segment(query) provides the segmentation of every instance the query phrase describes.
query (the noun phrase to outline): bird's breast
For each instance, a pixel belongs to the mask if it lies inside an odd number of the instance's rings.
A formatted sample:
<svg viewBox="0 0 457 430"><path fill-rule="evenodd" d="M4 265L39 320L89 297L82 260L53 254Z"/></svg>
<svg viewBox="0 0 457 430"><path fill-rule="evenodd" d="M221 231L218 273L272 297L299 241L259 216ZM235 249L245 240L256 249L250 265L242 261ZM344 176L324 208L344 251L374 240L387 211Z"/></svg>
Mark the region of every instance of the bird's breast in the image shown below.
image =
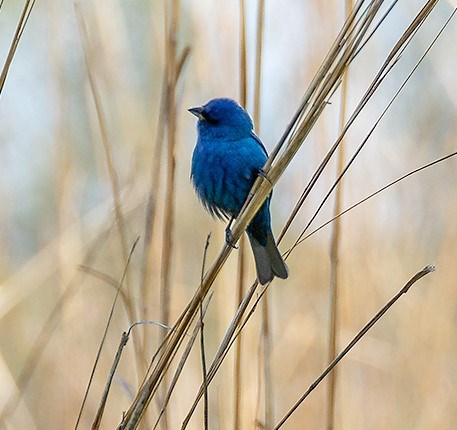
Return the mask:
<svg viewBox="0 0 457 430"><path fill-rule="evenodd" d="M217 144L197 144L192 159L192 179L197 192L202 201L212 214L218 215L216 209L230 216L236 216L243 204L252 185L255 178L249 159L233 142L217 142Z"/></svg>

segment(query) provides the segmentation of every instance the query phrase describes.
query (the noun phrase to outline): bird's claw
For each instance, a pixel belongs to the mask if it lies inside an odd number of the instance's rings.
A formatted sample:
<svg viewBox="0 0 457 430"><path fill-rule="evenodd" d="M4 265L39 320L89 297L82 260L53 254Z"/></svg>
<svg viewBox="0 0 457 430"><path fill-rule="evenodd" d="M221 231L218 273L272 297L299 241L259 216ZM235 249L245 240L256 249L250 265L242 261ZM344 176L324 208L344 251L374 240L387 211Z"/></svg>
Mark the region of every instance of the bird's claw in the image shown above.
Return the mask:
<svg viewBox="0 0 457 430"><path fill-rule="evenodd" d="M227 227L225 231L226 235L225 240L226 240L226 244L233 248L234 249L238 249L238 245L237 247L233 242L233 235L229 227Z"/></svg>
<svg viewBox="0 0 457 430"><path fill-rule="evenodd" d="M258 175L262 177L266 180L271 184L271 180L269 178L267 174L264 169L259 169L258 174Z"/></svg>

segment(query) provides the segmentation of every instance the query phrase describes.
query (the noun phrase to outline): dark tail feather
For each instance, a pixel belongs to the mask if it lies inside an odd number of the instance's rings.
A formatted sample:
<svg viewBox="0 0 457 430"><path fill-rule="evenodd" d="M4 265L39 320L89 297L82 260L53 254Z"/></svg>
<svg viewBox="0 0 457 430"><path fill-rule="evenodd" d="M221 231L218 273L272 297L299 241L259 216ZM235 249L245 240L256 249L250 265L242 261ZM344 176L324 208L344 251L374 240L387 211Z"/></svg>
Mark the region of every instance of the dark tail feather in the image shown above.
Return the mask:
<svg viewBox="0 0 457 430"><path fill-rule="evenodd" d="M248 235L250 241L254 256L258 280L263 285L271 281L276 276L285 280L288 276L288 269L276 245L273 235L272 235L271 231L268 233L266 245L262 246L252 235Z"/></svg>

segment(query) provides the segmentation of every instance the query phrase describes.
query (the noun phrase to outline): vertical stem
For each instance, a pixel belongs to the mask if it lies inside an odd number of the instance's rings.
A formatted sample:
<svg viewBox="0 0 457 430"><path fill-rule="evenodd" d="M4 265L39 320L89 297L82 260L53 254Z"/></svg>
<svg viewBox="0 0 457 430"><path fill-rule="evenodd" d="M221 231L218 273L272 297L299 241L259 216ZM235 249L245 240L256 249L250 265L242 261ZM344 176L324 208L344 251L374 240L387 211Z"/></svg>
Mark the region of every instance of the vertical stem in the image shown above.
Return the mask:
<svg viewBox="0 0 457 430"><path fill-rule="evenodd" d="M179 0L169 0L169 5L166 9L166 13L170 14L166 46L166 68L168 72L167 83L166 109L167 115L167 148L166 155L167 159L166 186L166 198L164 212L164 220L162 238L161 280L160 297L160 319L161 323L168 325L170 317L170 291L171 263L173 247L174 218L175 208L175 174L176 162L175 157L176 135L176 84L177 66L176 61L177 53L177 30L180 4ZM167 429L168 427L167 413L165 412L162 418L162 428ZM164 377L163 385L166 390L166 380ZM162 339L164 334L162 331Z"/></svg>
<svg viewBox="0 0 457 430"><path fill-rule="evenodd" d="M161 178L162 157L166 127L166 113L167 81L168 71L165 69L162 87L162 93L158 121L158 125L151 167L151 175L145 222L144 241L140 287L141 317L147 319L149 314L148 310L152 299L151 288L151 283L153 259L153 239L155 232L155 227L157 211L157 201L161 184L160 178ZM147 331L143 330L143 346L147 349L146 335Z"/></svg>
<svg viewBox="0 0 457 430"><path fill-rule="evenodd" d="M260 125L261 87L262 54L263 44L264 21L265 9L265 0L258 0L257 21L256 44L255 80L254 78L254 123L256 127L257 133L259 133Z"/></svg>
<svg viewBox="0 0 457 430"><path fill-rule="evenodd" d="M209 399L208 394L207 369L205 348L204 329L204 316L203 305L200 301L200 347L201 353L202 369L203 383L205 388L204 395L204 430L208 430L209 418L209 412L208 405ZM207 251L209 246L210 234L208 234L206 242L202 261L201 282L203 284L206 263L206 259Z"/></svg>
<svg viewBox="0 0 457 430"><path fill-rule="evenodd" d="M272 342L270 318L268 292L267 290L263 300L262 313L262 332L263 348L264 380L264 398L265 418L264 425L265 429L271 429L275 420L274 419L274 396L271 371L271 348Z"/></svg>
<svg viewBox="0 0 457 430"><path fill-rule="evenodd" d="M337 350L338 328L338 312L339 268L339 247L341 236L341 219L337 218L333 224L330 247L330 297L328 353L328 361L330 362L335 358ZM333 430L334 426L336 402L337 367L329 375L328 379L327 426L327 430ZM346 114L348 74L347 70L343 78L342 85L340 119L340 129L342 130L344 126ZM342 180L337 184L334 206L334 215L341 212ZM338 151L337 176L340 176L344 167L344 141L341 141ZM352 8L352 0L346 0L346 17Z"/></svg>
<svg viewBox="0 0 457 430"><path fill-rule="evenodd" d="M234 400L234 429L236 430L242 428L241 419L241 403L242 393L241 389L242 381L241 373L242 347L242 337L241 334L237 339L235 346L234 380L234 389L235 393ZM246 250L245 241L245 237L244 235L240 238L239 245L237 278L237 287L236 308L238 308L243 298L243 290L245 274L245 248Z"/></svg>
<svg viewBox="0 0 457 430"><path fill-rule="evenodd" d="M273 400L274 396L273 389L271 371L271 332L268 290L266 290L262 304L262 316L261 339L262 344L261 353L263 356L263 360L259 360L259 367L263 362L264 398L264 427L269 430L274 422L274 404ZM265 0L258 0L257 18L256 53L254 89L254 122L258 135L260 132L261 94L262 60L263 38L264 28ZM259 390L261 389L261 385L259 385Z"/></svg>
<svg viewBox="0 0 457 430"><path fill-rule="evenodd" d="M246 29L245 6L245 0L240 0L240 64L240 103L243 108L246 108L247 100L247 64L246 41Z"/></svg>
<svg viewBox="0 0 457 430"><path fill-rule="evenodd" d="M247 64L246 39L245 0L240 0L240 68L239 72L240 84L240 104L246 109L247 97ZM242 395L241 388L241 366L242 344L242 336L239 336L236 342L235 351L234 376L234 430L241 428L241 399ZM239 246L237 269L237 289L236 308L242 302L245 276L246 258L245 247L246 247L244 234L240 239Z"/></svg>
<svg viewBox="0 0 457 430"><path fill-rule="evenodd" d="M108 126L104 112L101 98L98 89L95 77L93 73L89 47L89 39L86 25L79 3L75 3L75 10L78 23L86 66L90 88L91 90L100 129L101 138L104 150L107 169L111 184L112 190L115 221L121 249L123 261L127 261L128 257L128 253L124 215L122 210L121 199L121 188L119 182L112 155L110 141L108 137ZM136 361L138 381L140 385L145 368L143 350L140 337L135 333L132 335ZM129 278L129 272L127 269L125 280L127 295L126 305L129 321L136 321L137 310L133 298L134 296Z"/></svg>
<svg viewBox="0 0 457 430"><path fill-rule="evenodd" d="M23 32L30 16L32 10L35 4L35 0L26 0L19 20L17 25L16 30L3 67L0 74L0 95L1 95L9 70L11 64ZM3 0L0 6L2 6Z"/></svg>

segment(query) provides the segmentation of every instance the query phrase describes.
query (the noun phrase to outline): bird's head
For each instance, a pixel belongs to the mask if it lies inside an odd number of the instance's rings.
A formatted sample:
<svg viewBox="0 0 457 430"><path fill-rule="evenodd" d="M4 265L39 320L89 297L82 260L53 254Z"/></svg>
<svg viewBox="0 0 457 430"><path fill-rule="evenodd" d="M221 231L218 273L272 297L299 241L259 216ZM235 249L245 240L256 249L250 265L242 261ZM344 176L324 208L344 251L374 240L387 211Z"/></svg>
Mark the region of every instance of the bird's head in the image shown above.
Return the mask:
<svg viewBox="0 0 457 430"><path fill-rule="evenodd" d="M202 106L189 109L190 112L198 118L198 131L201 137L212 138L222 138L230 140L234 140L250 136L253 129L253 124L251 119L247 112L235 101L227 98L218 98L210 101Z"/></svg>

